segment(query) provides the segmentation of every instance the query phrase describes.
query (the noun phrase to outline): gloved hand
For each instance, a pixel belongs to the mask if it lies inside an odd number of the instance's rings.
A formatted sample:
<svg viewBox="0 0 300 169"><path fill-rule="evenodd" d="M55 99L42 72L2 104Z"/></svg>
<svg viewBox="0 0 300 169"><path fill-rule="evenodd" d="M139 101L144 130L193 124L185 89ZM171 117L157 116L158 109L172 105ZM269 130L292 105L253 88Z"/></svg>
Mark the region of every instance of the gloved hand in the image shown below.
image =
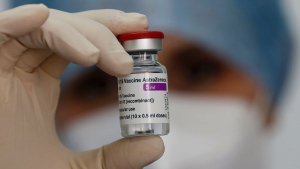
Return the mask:
<svg viewBox="0 0 300 169"><path fill-rule="evenodd" d="M58 139L55 129L54 117L59 95L59 77L67 65L69 61L86 66L97 64L102 69L112 75L118 76L130 73L132 69L133 61L116 40L115 35L126 32L147 30L147 21L145 16L138 14L120 12L115 10L91 11L83 13L71 14L49 9L43 5L27 5L0 13L0 134L0 169L87 169L118 168L141 168L154 161L162 155L164 148L160 137L145 137L125 138L96 150L84 152L73 152L65 148Z"/></svg>

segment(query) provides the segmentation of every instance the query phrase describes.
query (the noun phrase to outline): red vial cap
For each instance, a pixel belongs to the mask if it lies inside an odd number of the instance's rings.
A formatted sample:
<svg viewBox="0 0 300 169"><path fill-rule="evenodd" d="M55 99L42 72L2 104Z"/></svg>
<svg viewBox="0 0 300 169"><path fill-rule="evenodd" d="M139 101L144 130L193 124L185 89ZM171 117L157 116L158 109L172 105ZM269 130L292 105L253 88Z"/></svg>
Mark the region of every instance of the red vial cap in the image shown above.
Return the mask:
<svg viewBox="0 0 300 169"><path fill-rule="evenodd" d="M163 39L164 37L164 36L163 32L157 31L144 31L140 32L128 33L122 34L117 37L120 42L128 41L128 40L145 39Z"/></svg>

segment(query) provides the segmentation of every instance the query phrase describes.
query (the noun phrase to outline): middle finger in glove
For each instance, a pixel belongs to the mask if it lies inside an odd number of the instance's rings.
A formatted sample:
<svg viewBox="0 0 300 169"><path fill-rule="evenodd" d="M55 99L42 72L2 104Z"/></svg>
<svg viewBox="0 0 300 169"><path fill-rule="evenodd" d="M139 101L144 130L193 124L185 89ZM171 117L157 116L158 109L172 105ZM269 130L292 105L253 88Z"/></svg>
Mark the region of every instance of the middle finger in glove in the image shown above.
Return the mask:
<svg viewBox="0 0 300 169"><path fill-rule="evenodd" d="M89 11L78 14L72 14L56 10L51 10L50 16L58 17L65 22L69 23L71 25L80 32L92 43L100 50L99 60L96 65L106 72L112 75L117 76L128 74L132 71L133 62L130 56L125 51L116 38L115 35L122 33L133 31L145 30L148 26L147 22L143 22L143 24L136 24L142 20L146 20L146 16L139 14L127 14L123 12L116 10L99 10ZM94 18L90 19L88 16L93 14L94 14ZM90 14L87 16L83 15L84 14ZM118 22L120 26L116 26ZM82 15L85 17L80 16ZM100 23L103 22L104 24Z"/></svg>
<svg viewBox="0 0 300 169"><path fill-rule="evenodd" d="M73 14L55 10L51 10L49 20L53 20L61 22L68 25L74 29L82 35L85 39L96 47L100 51L100 55L93 58L91 63L97 64L98 66L108 73L115 76L127 74L131 72L133 64L133 62L129 55L125 52L123 48L117 40L114 34L105 26L93 20ZM78 40L73 39L73 44L67 36L66 40L62 40L63 42L71 45L71 48L67 49L60 47L61 41L57 44L52 44L58 40L55 40L61 38L56 35L60 33L55 26L54 28L57 32L52 31L46 28L51 27L54 27L47 21L40 31L45 34L45 30L50 31L52 36L44 36L46 42L53 42L48 46L52 49L58 54L63 57L63 60L67 59L78 64L88 66L93 64L84 64L87 60L91 60L88 56L84 56L84 52L82 56L70 55L66 55L71 53L65 50L73 49L76 53L80 48L74 49L72 45L77 46ZM55 60L55 62L59 62L58 56L52 56L57 58L55 59L49 59L44 63L42 67L48 74L56 76L62 73L53 73L54 69L51 69L51 65L55 64L56 69L58 65L52 61ZM62 68L57 68L60 70L64 70L65 64L57 64L64 67ZM123 29L121 28L115 27L114 29ZM114 30L114 32L119 32L121 31ZM60 36L66 37L65 34ZM34 40L33 43L37 43ZM65 53L62 52L64 49ZM22 62L23 59L19 60ZM39 41L37 41L39 46Z"/></svg>

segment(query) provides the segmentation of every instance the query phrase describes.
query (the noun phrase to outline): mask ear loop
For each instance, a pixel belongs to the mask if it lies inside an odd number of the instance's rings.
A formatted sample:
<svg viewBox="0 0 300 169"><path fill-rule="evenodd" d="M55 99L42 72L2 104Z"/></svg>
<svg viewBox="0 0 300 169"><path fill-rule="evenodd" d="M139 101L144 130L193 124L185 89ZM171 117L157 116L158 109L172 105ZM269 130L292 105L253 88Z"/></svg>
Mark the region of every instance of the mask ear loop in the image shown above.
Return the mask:
<svg viewBox="0 0 300 169"><path fill-rule="evenodd" d="M252 105L257 105L252 107L256 107L256 109L259 109L261 114L258 114L263 121L263 128L267 130L269 130L271 127L272 129L275 122L275 111L276 111L273 105L272 104L272 100L271 96L266 92L268 91L263 89L265 88L260 87L256 87L255 91L253 98Z"/></svg>
<svg viewBox="0 0 300 169"><path fill-rule="evenodd" d="M261 126L258 126L261 128L260 135L255 139L260 139L258 140L260 143L260 147L256 147L256 149L269 149L271 140L273 135L274 135L274 125L276 118L275 114L275 110L272 103L272 99L271 95L266 91L269 91L263 88L265 87L261 87L262 85L255 87L255 90L256 88L254 95L253 94L252 108L251 112L256 113L261 122ZM266 160L267 156L266 152L262 153L259 154L263 154L262 156L262 160ZM265 165L267 164L262 164Z"/></svg>

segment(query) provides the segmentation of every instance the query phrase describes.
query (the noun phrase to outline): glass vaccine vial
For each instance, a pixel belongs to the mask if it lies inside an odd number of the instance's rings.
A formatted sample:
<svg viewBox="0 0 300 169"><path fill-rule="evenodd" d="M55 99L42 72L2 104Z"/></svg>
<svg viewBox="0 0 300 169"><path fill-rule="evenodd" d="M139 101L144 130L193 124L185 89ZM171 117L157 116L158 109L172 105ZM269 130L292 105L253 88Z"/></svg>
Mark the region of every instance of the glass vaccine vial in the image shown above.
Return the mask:
<svg viewBox="0 0 300 169"><path fill-rule="evenodd" d="M158 62L158 51L162 51L162 40L164 37L164 33L157 31L145 31L143 32L139 32L123 34L118 36L118 40L120 41L124 48L132 58L134 62L134 67L131 74L127 76L118 78L118 91L119 105L120 119L121 133L123 137L157 135L167 135L169 132L169 113L168 90L167 72L165 67Z"/></svg>

